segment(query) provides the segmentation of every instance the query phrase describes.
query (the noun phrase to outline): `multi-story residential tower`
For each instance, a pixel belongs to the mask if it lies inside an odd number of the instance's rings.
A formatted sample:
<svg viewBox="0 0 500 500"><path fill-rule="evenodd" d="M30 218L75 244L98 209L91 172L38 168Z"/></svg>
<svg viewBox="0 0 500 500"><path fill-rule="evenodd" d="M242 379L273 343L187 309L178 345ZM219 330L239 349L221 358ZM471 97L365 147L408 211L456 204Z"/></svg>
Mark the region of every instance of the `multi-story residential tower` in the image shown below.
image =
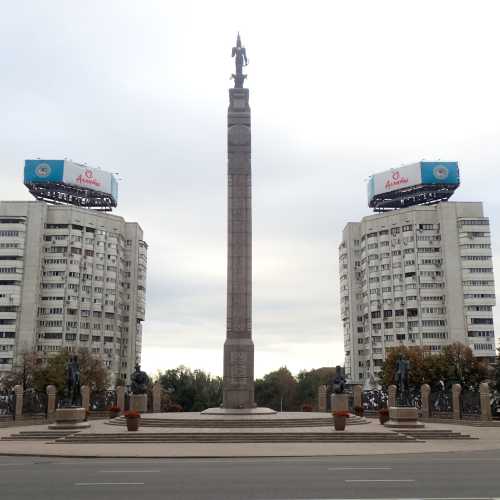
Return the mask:
<svg viewBox="0 0 500 500"><path fill-rule="evenodd" d="M147 245L143 240L143 234L139 225L108 213L67 205L50 205L42 201L22 202L0 202L0 374L14 366L22 353L34 351L50 354L64 349L73 352L83 347L101 356L112 375L112 381L127 380L141 354L142 323L145 315L145 289L147 258Z"/></svg>
<svg viewBox="0 0 500 500"><path fill-rule="evenodd" d="M478 202L441 202L437 204L416 206L389 211L365 217L359 222L346 224L339 250L341 312L344 334L346 375L352 382L361 383L376 377L389 349L399 346L422 346L431 353L440 351L444 345L458 341L469 346L476 357L494 359L496 353L492 311L495 301L489 221L484 215L482 204Z"/></svg>

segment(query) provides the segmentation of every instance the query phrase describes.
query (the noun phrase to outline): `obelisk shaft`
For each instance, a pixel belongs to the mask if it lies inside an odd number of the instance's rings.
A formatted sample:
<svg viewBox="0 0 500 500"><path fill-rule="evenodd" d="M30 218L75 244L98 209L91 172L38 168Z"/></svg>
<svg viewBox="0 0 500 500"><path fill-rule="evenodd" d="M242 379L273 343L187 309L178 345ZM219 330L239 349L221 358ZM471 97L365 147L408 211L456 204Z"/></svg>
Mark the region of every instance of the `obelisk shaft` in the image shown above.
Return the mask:
<svg viewBox="0 0 500 500"><path fill-rule="evenodd" d="M251 205L251 129L249 99L249 91L245 88L234 88L229 90L230 103L228 111L228 258L227 281L227 327L224 354L223 405L227 409L254 408L254 347L252 339L252 228Z"/></svg>

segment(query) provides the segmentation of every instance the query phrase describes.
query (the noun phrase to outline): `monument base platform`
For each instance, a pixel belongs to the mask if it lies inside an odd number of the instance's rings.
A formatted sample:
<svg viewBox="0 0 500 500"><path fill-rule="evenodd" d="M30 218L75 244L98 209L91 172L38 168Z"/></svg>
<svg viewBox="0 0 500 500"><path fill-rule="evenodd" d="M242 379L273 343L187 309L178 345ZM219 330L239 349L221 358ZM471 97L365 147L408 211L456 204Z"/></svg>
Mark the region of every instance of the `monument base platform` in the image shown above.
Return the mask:
<svg viewBox="0 0 500 500"><path fill-rule="evenodd" d="M217 415L221 416L230 415L267 415L276 414L277 412L269 408L261 407L238 409L233 409L217 407L209 408L201 412L201 415Z"/></svg>
<svg viewBox="0 0 500 500"><path fill-rule="evenodd" d="M403 428L407 429L412 428L423 428L426 426L424 424L418 421L418 417L417 408L413 407L389 407L389 414L390 420L383 425L389 428Z"/></svg>
<svg viewBox="0 0 500 500"><path fill-rule="evenodd" d="M139 412L140 413L146 413L147 411L147 394L131 394L130 396L130 400L129 407L130 405L130 410L134 410Z"/></svg>
<svg viewBox="0 0 500 500"><path fill-rule="evenodd" d="M67 408L60 408L55 410L55 423L48 426L49 430L78 430L91 427L89 423L85 421L86 413L85 409L81 407L69 407Z"/></svg>

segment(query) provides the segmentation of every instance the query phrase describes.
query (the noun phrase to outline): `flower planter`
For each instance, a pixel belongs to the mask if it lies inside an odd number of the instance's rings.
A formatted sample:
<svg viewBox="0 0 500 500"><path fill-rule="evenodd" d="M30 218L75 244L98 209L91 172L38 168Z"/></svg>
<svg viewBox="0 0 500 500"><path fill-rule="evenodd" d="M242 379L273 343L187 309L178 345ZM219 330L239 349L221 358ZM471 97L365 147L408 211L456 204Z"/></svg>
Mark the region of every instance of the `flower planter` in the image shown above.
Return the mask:
<svg viewBox="0 0 500 500"><path fill-rule="evenodd" d="M110 419L112 419L117 418L120 414L120 412L110 412Z"/></svg>
<svg viewBox="0 0 500 500"><path fill-rule="evenodd" d="M361 407L355 407L354 410L354 414L359 417L363 417L364 413L364 409Z"/></svg>
<svg viewBox="0 0 500 500"><path fill-rule="evenodd" d="M130 431L137 431L139 427L139 425L140 417L128 417L126 418L127 430Z"/></svg>
<svg viewBox="0 0 500 500"><path fill-rule="evenodd" d="M335 415L334 418L334 427L336 431L344 431L346 426L346 421L347 417L345 416L339 416Z"/></svg>
<svg viewBox="0 0 500 500"><path fill-rule="evenodd" d="M384 412L380 411L379 414L379 421L381 425L385 424L390 418L389 413L388 411Z"/></svg>

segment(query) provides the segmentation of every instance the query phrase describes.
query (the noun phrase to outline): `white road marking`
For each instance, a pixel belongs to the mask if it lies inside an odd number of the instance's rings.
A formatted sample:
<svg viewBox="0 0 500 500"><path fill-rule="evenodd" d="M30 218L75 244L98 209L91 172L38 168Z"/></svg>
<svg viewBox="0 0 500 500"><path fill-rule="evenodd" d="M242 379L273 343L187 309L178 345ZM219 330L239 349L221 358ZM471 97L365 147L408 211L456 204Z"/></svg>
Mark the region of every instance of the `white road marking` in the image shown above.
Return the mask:
<svg viewBox="0 0 500 500"><path fill-rule="evenodd" d="M97 472L102 473L125 473L123 474L130 473L157 473L162 472L159 470L103 470Z"/></svg>
<svg viewBox="0 0 500 500"><path fill-rule="evenodd" d="M145 483L143 482L100 482L98 483L75 483L75 486L107 486L114 485L112 486L119 485L127 485L125 486L134 485L145 485Z"/></svg>
<svg viewBox="0 0 500 500"><path fill-rule="evenodd" d="M327 469L331 471L340 470L392 470L392 467L334 467L333 468L329 468Z"/></svg>
<svg viewBox="0 0 500 500"><path fill-rule="evenodd" d="M405 482L415 482L415 480L413 479L354 479L346 480L344 481L350 483L355 482Z"/></svg>
<svg viewBox="0 0 500 500"><path fill-rule="evenodd" d="M34 463L0 463L0 466L19 466L34 465Z"/></svg>
<svg viewBox="0 0 500 500"><path fill-rule="evenodd" d="M420 497L422 498L395 498L390 500L500 500L500 497L435 497L429 498L431 497L424 497L426 498ZM302 498L293 500L364 500L366 499L355 499L351 498L347 499L335 498ZM371 499L369 500L387 500L387 497L383 497L385 498ZM267 500L279 500L277 499L264 499Z"/></svg>

